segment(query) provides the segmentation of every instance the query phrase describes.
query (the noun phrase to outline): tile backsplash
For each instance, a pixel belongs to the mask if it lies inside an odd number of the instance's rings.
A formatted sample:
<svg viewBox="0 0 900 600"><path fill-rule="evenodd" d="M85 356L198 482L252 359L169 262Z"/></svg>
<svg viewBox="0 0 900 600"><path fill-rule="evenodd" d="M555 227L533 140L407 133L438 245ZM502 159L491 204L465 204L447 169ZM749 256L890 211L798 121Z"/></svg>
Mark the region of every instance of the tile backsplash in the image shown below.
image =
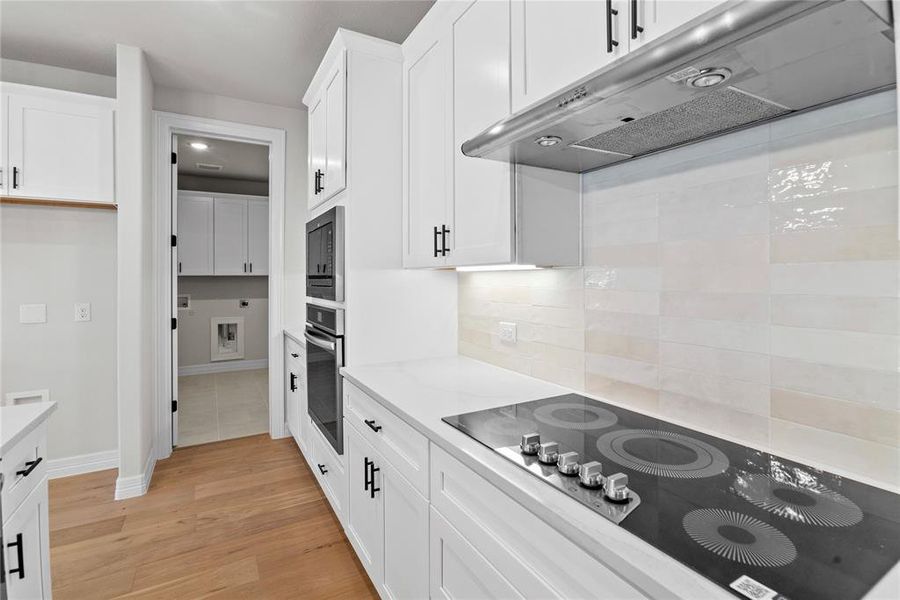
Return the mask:
<svg viewBox="0 0 900 600"><path fill-rule="evenodd" d="M900 486L900 248L898 241L898 173L896 97L891 91L797 116L583 176L583 268L459 274L459 351L463 354L571 387L630 407L788 455L837 468L894 487ZM517 322L517 343L500 342L498 322Z"/></svg>

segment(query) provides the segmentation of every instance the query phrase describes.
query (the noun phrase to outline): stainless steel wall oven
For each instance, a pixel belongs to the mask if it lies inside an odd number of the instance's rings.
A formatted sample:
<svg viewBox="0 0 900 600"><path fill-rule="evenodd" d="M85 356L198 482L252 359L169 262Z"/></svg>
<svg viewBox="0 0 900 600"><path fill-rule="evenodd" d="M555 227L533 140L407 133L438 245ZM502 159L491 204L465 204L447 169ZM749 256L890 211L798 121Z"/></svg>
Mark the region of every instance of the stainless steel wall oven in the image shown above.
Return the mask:
<svg viewBox="0 0 900 600"><path fill-rule="evenodd" d="M339 454L343 454L342 399L342 387L340 370L344 363L343 310L307 304L307 318L305 334L306 344L308 411L312 421Z"/></svg>

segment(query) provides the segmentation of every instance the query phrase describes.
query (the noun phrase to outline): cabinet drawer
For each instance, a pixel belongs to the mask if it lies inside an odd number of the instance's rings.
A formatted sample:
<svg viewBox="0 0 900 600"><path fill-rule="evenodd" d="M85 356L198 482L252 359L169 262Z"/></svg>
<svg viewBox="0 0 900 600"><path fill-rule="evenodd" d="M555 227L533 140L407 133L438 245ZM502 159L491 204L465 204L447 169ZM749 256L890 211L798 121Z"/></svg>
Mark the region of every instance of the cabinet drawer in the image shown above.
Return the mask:
<svg viewBox="0 0 900 600"><path fill-rule="evenodd" d="M46 425L43 424L30 433L6 453L0 463L3 474L4 483L2 493L2 503L5 514L11 514L22 502L44 479L47 471L46 460Z"/></svg>
<svg viewBox="0 0 900 600"><path fill-rule="evenodd" d="M290 337L285 336L286 363L285 367L287 371L295 373L301 380L305 380L306 361L305 356L305 348Z"/></svg>
<svg viewBox="0 0 900 600"><path fill-rule="evenodd" d="M402 420L345 379L344 386L345 417L382 456L388 461L424 496L428 497L428 441L425 437Z"/></svg>
<svg viewBox="0 0 900 600"><path fill-rule="evenodd" d="M342 525L345 523L347 495L347 477L344 462L314 425L311 429L311 450L308 462L325 495Z"/></svg>
<svg viewBox="0 0 900 600"><path fill-rule="evenodd" d="M450 524L509 581L513 583L520 594L526 597L621 599L636 599L645 597L604 565L597 561L480 476L439 448L431 446L431 503Z"/></svg>

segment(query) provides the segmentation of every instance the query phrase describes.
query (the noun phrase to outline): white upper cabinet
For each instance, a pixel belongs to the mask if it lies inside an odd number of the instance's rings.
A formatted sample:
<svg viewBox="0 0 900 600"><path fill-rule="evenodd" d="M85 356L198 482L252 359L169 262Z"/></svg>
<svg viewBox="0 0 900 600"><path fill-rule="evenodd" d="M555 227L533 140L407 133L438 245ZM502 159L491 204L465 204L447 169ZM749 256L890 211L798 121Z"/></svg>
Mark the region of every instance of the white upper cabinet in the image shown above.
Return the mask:
<svg viewBox="0 0 900 600"><path fill-rule="evenodd" d="M248 220L247 231L247 249L248 275L267 275L269 259L269 240L268 199L252 199L247 201L248 210L247 215Z"/></svg>
<svg viewBox="0 0 900 600"><path fill-rule="evenodd" d="M5 163L3 167L4 194L11 196L85 202L114 203L114 103L111 99L25 86L7 86L3 87L4 104L7 112Z"/></svg>
<svg viewBox="0 0 900 600"><path fill-rule="evenodd" d="M633 51L645 44L669 32L708 11L726 0L680 0L676 2L669 0L628 0L628 15L627 20L629 51Z"/></svg>
<svg viewBox="0 0 900 600"><path fill-rule="evenodd" d="M516 112L561 90L616 59L627 51L622 0L611 2L600 0L513 0L511 17L512 35L512 110ZM483 123L477 134L491 123Z"/></svg>
<svg viewBox="0 0 900 600"><path fill-rule="evenodd" d="M446 244L449 250L448 265L504 264L514 259L512 243L514 214L512 191L512 167L507 163L468 157L462 154L460 147L468 139L479 133L487 125L510 115L510 86L509 55L510 33L510 0L477 0L454 22L452 28L453 42L454 188L450 229Z"/></svg>
<svg viewBox="0 0 900 600"><path fill-rule="evenodd" d="M339 51L328 66L328 70L321 88L315 95L309 106L309 183L310 187L309 208L315 208L346 188L346 51Z"/></svg>
<svg viewBox="0 0 900 600"><path fill-rule="evenodd" d="M208 196L179 192L177 207L178 238L177 249L179 275L212 275L214 271L214 225L213 221L214 207L214 199Z"/></svg>
<svg viewBox="0 0 900 600"><path fill-rule="evenodd" d="M242 275L248 272L247 267L247 204L246 200L235 198L224 198L220 197L215 199L214 216L215 233L214 254L214 269L215 275Z"/></svg>

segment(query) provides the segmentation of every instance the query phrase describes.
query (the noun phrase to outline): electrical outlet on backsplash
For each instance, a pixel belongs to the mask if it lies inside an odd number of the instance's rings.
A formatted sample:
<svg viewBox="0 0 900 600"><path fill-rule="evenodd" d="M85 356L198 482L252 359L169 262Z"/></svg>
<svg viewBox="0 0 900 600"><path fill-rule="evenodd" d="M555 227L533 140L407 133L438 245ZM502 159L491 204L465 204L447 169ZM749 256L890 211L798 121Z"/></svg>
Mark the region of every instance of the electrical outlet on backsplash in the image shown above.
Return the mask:
<svg viewBox="0 0 900 600"><path fill-rule="evenodd" d="M748 443L835 467L893 487L900 486L900 281L895 94L893 90L583 175L583 268L514 272L466 273L459 274L459 345L460 353ZM518 344L501 343L499 321L516 321Z"/></svg>

